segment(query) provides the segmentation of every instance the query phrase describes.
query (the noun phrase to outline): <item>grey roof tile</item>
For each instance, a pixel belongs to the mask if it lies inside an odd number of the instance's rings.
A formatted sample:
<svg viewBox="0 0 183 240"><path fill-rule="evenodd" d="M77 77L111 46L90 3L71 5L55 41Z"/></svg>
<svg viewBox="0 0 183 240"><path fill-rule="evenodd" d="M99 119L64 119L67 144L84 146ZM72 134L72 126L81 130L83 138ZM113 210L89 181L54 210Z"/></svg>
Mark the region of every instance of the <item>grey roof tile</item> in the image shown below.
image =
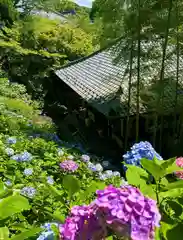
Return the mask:
<svg viewBox="0 0 183 240"><path fill-rule="evenodd" d="M117 114L122 116L127 114L127 107L129 87L129 61L125 51L125 44L124 46L124 58L122 57L120 62L116 64L114 62L117 56L114 50L116 46L98 52L88 57L72 63L56 71L56 75L90 104L92 105L105 115L109 116L111 108L119 113ZM158 41L150 41L148 42L142 41L141 46L142 55L141 58L141 66L140 77L141 89L146 88L148 89L152 84L154 79L158 79L160 75L162 56L162 42ZM176 61L177 57L175 52L176 48L174 45L169 44L167 50L167 58L165 62L165 71L164 78L172 78L175 82L176 76L176 68L177 70ZM137 90L136 86L137 80L137 57L134 57L132 68L133 69L132 80L131 95L130 114L136 113L136 100ZM166 98L169 98L169 102L165 99L167 109L172 109L173 105L172 94L175 94L175 88L170 87L165 89L166 93ZM180 76L179 85L183 86L183 58L180 56ZM140 100L140 112L146 112L149 110L147 104ZM117 99L116 97L120 86L123 92ZM137 51L137 45L133 48Z"/></svg>

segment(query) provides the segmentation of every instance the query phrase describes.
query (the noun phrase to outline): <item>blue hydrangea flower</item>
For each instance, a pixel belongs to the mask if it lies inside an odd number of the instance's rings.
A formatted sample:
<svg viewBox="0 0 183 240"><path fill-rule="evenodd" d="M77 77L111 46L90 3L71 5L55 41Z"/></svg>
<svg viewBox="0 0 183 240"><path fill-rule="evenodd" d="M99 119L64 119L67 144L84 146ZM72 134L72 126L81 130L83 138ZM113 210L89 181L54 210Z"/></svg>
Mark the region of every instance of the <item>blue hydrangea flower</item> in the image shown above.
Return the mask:
<svg viewBox="0 0 183 240"><path fill-rule="evenodd" d="M47 179L47 183L51 185L55 184L54 183L54 179L50 176L48 176Z"/></svg>
<svg viewBox="0 0 183 240"><path fill-rule="evenodd" d="M90 161L90 156L84 154L81 156L81 160L86 163Z"/></svg>
<svg viewBox="0 0 183 240"><path fill-rule="evenodd" d="M26 151L20 154L17 154L11 157L11 159L16 161L19 162L29 161L33 159L31 158L33 158L31 154Z"/></svg>
<svg viewBox="0 0 183 240"><path fill-rule="evenodd" d="M114 177L120 177L120 173L118 171L114 171L113 174Z"/></svg>
<svg viewBox="0 0 183 240"><path fill-rule="evenodd" d="M87 163L88 169L89 169L94 172L96 172L96 167L93 163L89 162Z"/></svg>
<svg viewBox="0 0 183 240"><path fill-rule="evenodd" d="M17 155L13 155L11 158L11 159L17 161L18 163L21 159L19 154L15 154Z"/></svg>
<svg viewBox="0 0 183 240"><path fill-rule="evenodd" d="M34 197L36 193L36 189L32 187L24 187L21 191L20 193L25 196L31 198L33 198Z"/></svg>
<svg viewBox="0 0 183 240"><path fill-rule="evenodd" d="M52 225L55 225L57 227L59 226L58 223L54 223L55 222L51 223L45 223L44 225L40 226L45 229L45 231L41 233L41 235L36 239L39 240L54 240L55 238L54 233L51 228Z"/></svg>
<svg viewBox="0 0 183 240"><path fill-rule="evenodd" d="M100 180L104 180L104 182L107 178L106 174L102 173L104 174L100 173L102 174L99 174L99 178Z"/></svg>
<svg viewBox="0 0 183 240"><path fill-rule="evenodd" d="M102 172L103 170L103 169L102 165L98 163L98 164L95 165L96 171L98 172Z"/></svg>
<svg viewBox="0 0 183 240"><path fill-rule="evenodd" d="M55 236L53 231L45 231L41 233L41 235L36 239L39 240L55 240Z"/></svg>
<svg viewBox="0 0 183 240"><path fill-rule="evenodd" d="M72 155L68 155L67 158L67 160L73 160L74 158L74 156Z"/></svg>
<svg viewBox="0 0 183 240"><path fill-rule="evenodd" d="M52 225L56 225L54 226L58 227L58 223L52 222L50 223L44 223L41 227L49 231L53 230L51 228Z"/></svg>
<svg viewBox="0 0 183 240"><path fill-rule="evenodd" d="M109 178L113 177L113 171L112 170L108 170L106 171L105 172L105 173L108 179Z"/></svg>
<svg viewBox="0 0 183 240"><path fill-rule="evenodd" d="M25 151L24 152L20 154L20 157L21 161L28 161L32 160L32 156L29 152Z"/></svg>
<svg viewBox="0 0 183 240"><path fill-rule="evenodd" d="M129 164L137 166L141 166L140 161L143 157L144 158L151 160L155 157L159 160L163 160L163 159L155 150L150 143L146 141L144 142L141 141L141 142L135 144L131 147L131 151L129 151L125 154L123 155L124 161L127 164Z"/></svg>
<svg viewBox="0 0 183 240"><path fill-rule="evenodd" d="M7 143L10 144L15 144L17 141L15 137L10 137L7 139Z"/></svg>
<svg viewBox="0 0 183 240"><path fill-rule="evenodd" d="M14 150L11 148L6 148L5 151L8 156L10 156L14 155Z"/></svg>
<svg viewBox="0 0 183 240"><path fill-rule="evenodd" d="M103 161L102 163L103 167L109 167L110 163L109 161Z"/></svg>
<svg viewBox="0 0 183 240"><path fill-rule="evenodd" d="M33 169L32 168L28 168L24 170L24 175L28 176L32 175L33 171Z"/></svg>
<svg viewBox="0 0 183 240"><path fill-rule="evenodd" d="M11 180L8 179L4 182L6 186L12 186L12 184Z"/></svg>
<svg viewBox="0 0 183 240"><path fill-rule="evenodd" d="M58 149L58 156L63 156L64 155L64 151L62 149Z"/></svg>

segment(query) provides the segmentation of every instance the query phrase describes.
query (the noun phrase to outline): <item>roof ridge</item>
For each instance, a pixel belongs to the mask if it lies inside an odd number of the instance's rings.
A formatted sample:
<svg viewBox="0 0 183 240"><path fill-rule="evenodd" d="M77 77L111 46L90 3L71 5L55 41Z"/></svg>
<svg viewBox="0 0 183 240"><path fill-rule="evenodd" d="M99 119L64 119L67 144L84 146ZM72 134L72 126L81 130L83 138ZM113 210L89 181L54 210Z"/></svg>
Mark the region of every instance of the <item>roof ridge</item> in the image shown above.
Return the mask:
<svg viewBox="0 0 183 240"><path fill-rule="evenodd" d="M98 50L87 56L79 58L79 59L72 61L71 62L66 64L66 65L60 67L59 69L63 69L71 66L84 61L104 51L111 48L112 47L120 41L123 37L124 36L122 36L118 38L106 46Z"/></svg>

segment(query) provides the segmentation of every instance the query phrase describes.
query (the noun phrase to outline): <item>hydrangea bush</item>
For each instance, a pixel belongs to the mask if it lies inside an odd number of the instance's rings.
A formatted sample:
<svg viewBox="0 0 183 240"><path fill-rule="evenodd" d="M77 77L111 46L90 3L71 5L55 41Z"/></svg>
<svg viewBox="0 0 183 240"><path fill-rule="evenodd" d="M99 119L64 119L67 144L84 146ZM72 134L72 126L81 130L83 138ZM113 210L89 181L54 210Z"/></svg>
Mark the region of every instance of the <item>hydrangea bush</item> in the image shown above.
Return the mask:
<svg viewBox="0 0 183 240"><path fill-rule="evenodd" d="M56 134L54 125L50 119L42 115L38 103L31 101L30 97L25 93L24 88L16 84L12 84L3 80L0 85L2 85L0 93L2 97L0 107L0 128L1 132L0 138L0 235L4 240L9 239L66 240L89 240L120 239L139 240L168 239L172 236L176 239L180 239L179 230L183 221L182 209L183 183L182 179L183 163L182 158L175 158L164 161L149 142L142 142L134 144L129 152L123 155L125 170L122 175L126 178L121 178L122 166L120 172L110 170L108 160L95 158L85 151L81 145L77 143L70 144L63 141ZM153 181L148 180L153 176ZM10 94L13 88L14 94Z"/></svg>

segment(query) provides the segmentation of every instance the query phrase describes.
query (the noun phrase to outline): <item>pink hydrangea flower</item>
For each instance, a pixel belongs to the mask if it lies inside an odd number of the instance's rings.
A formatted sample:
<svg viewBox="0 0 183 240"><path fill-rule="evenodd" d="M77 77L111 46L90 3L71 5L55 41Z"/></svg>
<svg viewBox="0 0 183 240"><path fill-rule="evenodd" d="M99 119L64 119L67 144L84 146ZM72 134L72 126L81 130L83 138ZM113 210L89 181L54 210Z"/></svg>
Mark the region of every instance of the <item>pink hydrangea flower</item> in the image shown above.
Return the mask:
<svg viewBox="0 0 183 240"><path fill-rule="evenodd" d="M60 168L65 171L68 172L73 172L77 170L79 166L78 165L75 161L71 160L66 160L60 163Z"/></svg>
<svg viewBox="0 0 183 240"><path fill-rule="evenodd" d="M181 168L183 168L183 157L180 157L176 159L176 165ZM175 174L177 178L182 179L183 179L183 169L182 171L180 170L178 171L176 171Z"/></svg>
<svg viewBox="0 0 183 240"><path fill-rule="evenodd" d="M144 196L137 188L130 186L125 186L120 188L116 188L112 186L109 186L102 190L97 191L97 198L94 202L98 209L96 212L103 215L107 224L119 235L124 236L124 232L126 237L131 237L132 240L149 240L154 238L152 238L155 228L155 227L159 227L159 223L161 217L157 207L155 201Z"/></svg>
<svg viewBox="0 0 183 240"><path fill-rule="evenodd" d="M183 157L180 157L176 159L176 165L183 168Z"/></svg>

